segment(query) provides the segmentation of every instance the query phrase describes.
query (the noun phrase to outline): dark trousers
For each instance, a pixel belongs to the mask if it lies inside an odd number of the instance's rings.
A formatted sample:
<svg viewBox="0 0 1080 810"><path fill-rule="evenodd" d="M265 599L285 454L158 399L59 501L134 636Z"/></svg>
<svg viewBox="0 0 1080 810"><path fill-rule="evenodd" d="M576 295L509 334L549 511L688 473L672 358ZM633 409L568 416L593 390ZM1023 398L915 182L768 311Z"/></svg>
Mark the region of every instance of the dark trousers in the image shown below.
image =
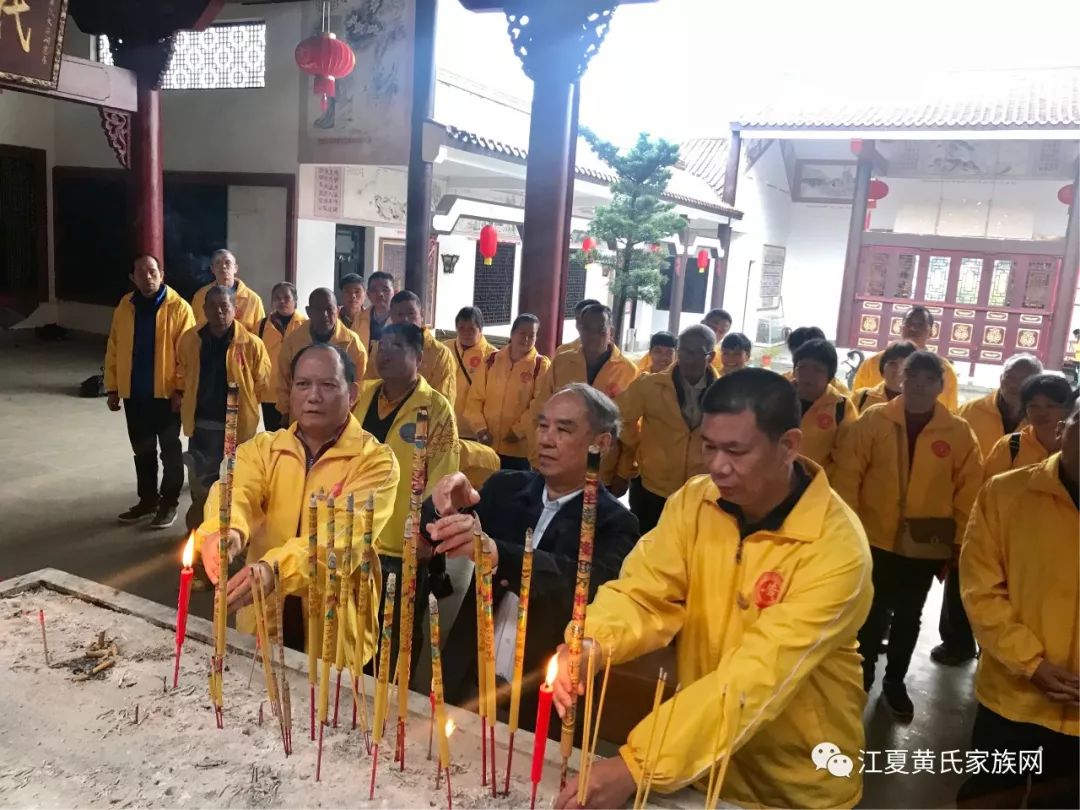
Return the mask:
<svg viewBox="0 0 1080 810"><path fill-rule="evenodd" d="M658 523L667 499L652 492L645 488L640 478L632 478L629 484L629 496L630 510L638 519L641 534L651 531Z"/></svg>
<svg viewBox="0 0 1080 810"><path fill-rule="evenodd" d="M264 428L267 432L273 432L288 426L282 425L282 415L273 403L262 403L261 406Z"/></svg>
<svg viewBox="0 0 1080 810"><path fill-rule="evenodd" d="M129 438L133 452L137 478L137 491L140 502L153 503L175 507L178 502L184 479L184 473L180 435L180 414L172 412L169 399L154 399L146 400L124 399L124 410ZM157 459L159 445L162 471L159 493Z"/></svg>
<svg viewBox="0 0 1080 810"><path fill-rule="evenodd" d="M508 470L529 471L531 468L528 458L510 456L499 454L502 470Z"/></svg>
<svg viewBox="0 0 1080 810"><path fill-rule="evenodd" d="M420 562L417 567L416 588L412 634L410 680L414 680L416 668L424 643L424 627L428 622L428 595L430 591L429 573L427 563ZM402 558L380 555L379 559L382 570L382 586L379 606L380 650L387 580L390 573L396 574L396 597L394 607L394 630L391 640L391 672L390 679L392 683L397 666L398 644L401 626L400 618L402 587ZM422 684L416 690L426 694L429 690L430 684ZM374 674L370 663L364 670L370 674ZM378 651L372 661L379 661Z"/></svg>
<svg viewBox="0 0 1080 810"><path fill-rule="evenodd" d="M197 529L204 519L204 508L210 489L219 478L222 461L224 457L224 430L206 429L197 425L188 442L188 451L194 462L195 473L194 479L189 481L192 501L186 515L186 524L189 531Z"/></svg>
<svg viewBox="0 0 1080 810"><path fill-rule="evenodd" d="M1013 773L976 773L963 783L957 795L957 806L961 808L1023 807L1036 808L1080 808L1080 778L1077 773L1077 764L1080 759L1080 738L1054 731L1039 725L1008 720L980 704L977 708L970 749L989 752L987 767L992 771L993 751L1010 751L1016 766ZM1027 769L1021 774L1019 766L1020 752L1034 751L1042 748L1041 774Z"/></svg>
<svg viewBox="0 0 1080 810"><path fill-rule="evenodd" d="M961 599L958 567L953 566L950 570L946 578L939 622L939 631L942 642L950 650L975 652L975 643L971 627Z"/></svg>
<svg viewBox="0 0 1080 810"><path fill-rule="evenodd" d="M871 546L873 568L872 577L874 593L870 612L858 635L860 651L863 657L864 686L868 689L873 684L877 659L881 653L883 637L888 628L889 635L886 656L885 681L902 682L907 672L917 641L921 624L921 613L934 576L941 566L941 561L912 559Z"/></svg>

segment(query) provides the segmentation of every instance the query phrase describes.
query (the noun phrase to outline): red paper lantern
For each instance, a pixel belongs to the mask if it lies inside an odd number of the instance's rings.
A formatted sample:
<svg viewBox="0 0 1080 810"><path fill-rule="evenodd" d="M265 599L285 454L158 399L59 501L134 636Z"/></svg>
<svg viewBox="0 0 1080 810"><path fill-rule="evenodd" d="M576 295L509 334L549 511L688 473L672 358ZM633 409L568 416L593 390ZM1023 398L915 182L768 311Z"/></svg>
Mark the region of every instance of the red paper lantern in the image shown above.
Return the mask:
<svg viewBox="0 0 1080 810"><path fill-rule="evenodd" d="M491 223L483 227L480 233L479 248L485 265L490 266L497 252L498 246L498 234L496 228Z"/></svg>
<svg viewBox="0 0 1080 810"><path fill-rule="evenodd" d="M298 67L304 72L314 76L314 92L321 97L321 109L325 112L328 106L328 98L335 96L336 79L345 77L351 73L356 63L355 54L347 43L337 39L333 33L324 32L304 40L297 45L294 56Z"/></svg>
<svg viewBox="0 0 1080 810"><path fill-rule="evenodd" d="M595 250L597 246L596 240L592 236L587 236L583 239L581 247L582 251L587 252Z"/></svg>
<svg viewBox="0 0 1080 810"><path fill-rule="evenodd" d="M1057 194L1057 198L1063 205L1072 206L1075 200L1075 194L1076 188L1074 184L1066 184L1060 188Z"/></svg>
<svg viewBox="0 0 1080 810"><path fill-rule="evenodd" d="M710 261L710 256L708 250L704 249L700 249L697 255L697 265L699 273L704 273L708 268Z"/></svg>
<svg viewBox="0 0 1080 810"><path fill-rule="evenodd" d="M868 196L868 205L872 208L876 207L877 201L886 197L889 192L889 188L887 184L880 180L874 179L869 183Z"/></svg>

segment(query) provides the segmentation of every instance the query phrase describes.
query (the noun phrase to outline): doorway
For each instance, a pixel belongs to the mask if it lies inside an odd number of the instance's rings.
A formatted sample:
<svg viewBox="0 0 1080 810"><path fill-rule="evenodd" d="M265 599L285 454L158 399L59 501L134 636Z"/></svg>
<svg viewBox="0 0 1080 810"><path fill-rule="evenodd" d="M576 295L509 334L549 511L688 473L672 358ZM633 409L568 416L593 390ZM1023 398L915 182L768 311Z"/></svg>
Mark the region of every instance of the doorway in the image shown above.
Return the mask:
<svg viewBox="0 0 1080 810"><path fill-rule="evenodd" d="M342 278L346 275L353 273L364 276L365 228L362 226L337 224L336 228L335 243L335 279L336 289L340 289Z"/></svg>
<svg viewBox="0 0 1080 810"><path fill-rule="evenodd" d="M48 251L46 181L46 151L38 149L0 145L0 308L6 308L27 316L39 303L48 300Z"/></svg>

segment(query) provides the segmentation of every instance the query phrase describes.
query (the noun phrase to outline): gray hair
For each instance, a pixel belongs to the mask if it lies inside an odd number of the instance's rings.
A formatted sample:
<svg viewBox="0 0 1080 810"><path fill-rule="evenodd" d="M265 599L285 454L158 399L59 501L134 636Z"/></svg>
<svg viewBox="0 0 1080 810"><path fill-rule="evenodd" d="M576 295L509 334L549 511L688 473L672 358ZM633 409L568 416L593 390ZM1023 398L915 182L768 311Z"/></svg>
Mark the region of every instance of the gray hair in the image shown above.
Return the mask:
<svg viewBox="0 0 1080 810"><path fill-rule="evenodd" d="M587 412L591 429L595 435L610 433L614 441L619 438L621 426L620 412L615 402L601 391L585 383L575 382L566 385L555 392L554 396L565 393L574 393L582 400Z"/></svg>
<svg viewBox="0 0 1080 810"><path fill-rule="evenodd" d="M210 261L212 265L217 259L227 257L231 258L234 264L237 263L235 255L229 249L218 249L211 254Z"/></svg>
<svg viewBox="0 0 1080 810"><path fill-rule="evenodd" d="M210 297L216 295L226 296L235 306L236 300L236 293L234 289L228 286L215 284L208 289L204 300L209 301Z"/></svg>
<svg viewBox="0 0 1080 810"><path fill-rule="evenodd" d="M1034 373L1039 374L1043 372L1043 366L1040 360L1035 356L1029 353L1019 353L1011 356L1005 360L1003 367L1003 373L1007 372L1016 365L1021 364L1026 364L1035 370Z"/></svg>
<svg viewBox="0 0 1080 810"><path fill-rule="evenodd" d="M679 335L680 344L684 338L689 337L696 336L701 338L705 344L706 352L711 352L715 350L716 346L716 336L714 331L709 327L703 324L694 324L683 330Z"/></svg>

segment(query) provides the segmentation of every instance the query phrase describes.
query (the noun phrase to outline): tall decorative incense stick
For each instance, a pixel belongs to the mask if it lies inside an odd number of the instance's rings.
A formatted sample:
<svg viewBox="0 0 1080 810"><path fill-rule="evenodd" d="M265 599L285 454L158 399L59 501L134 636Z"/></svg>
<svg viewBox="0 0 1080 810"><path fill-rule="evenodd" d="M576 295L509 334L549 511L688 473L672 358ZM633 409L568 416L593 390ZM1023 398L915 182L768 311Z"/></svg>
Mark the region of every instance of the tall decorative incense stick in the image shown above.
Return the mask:
<svg viewBox="0 0 1080 810"><path fill-rule="evenodd" d="M483 537L479 521L474 519L473 536L474 581L476 610L477 665L478 695L477 711L481 719L482 786L487 786L487 675L485 646L486 638L484 619L484 582L482 574L483 560ZM492 773L492 781L496 778Z"/></svg>
<svg viewBox="0 0 1080 810"><path fill-rule="evenodd" d="M332 495L327 498L327 547L326 556L327 582L325 587L322 650L322 670L319 688L319 708L318 712L319 736L316 769L316 781L320 781L324 729L327 724L330 674L330 670L335 654L338 621L337 612L337 603L339 590L335 546L336 524L335 501Z"/></svg>
<svg viewBox="0 0 1080 810"><path fill-rule="evenodd" d="M647 762L643 777L644 785L641 800L641 808L646 805L659 758L662 752L671 721L677 707L677 703L681 688L681 684L677 684L672 704L655 752L651 757L651 763Z"/></svg>
<svg viewBox="0 0 1080 810"><path fill-rule="evenodd" d="M440 616L438 602L433 594L429 594L429 628L432 670L432 687L435 725L438 729L439 761L439 769L449 774L450 760L448 739L446 732L446 724L442 667L441 663Z"/></svg>
<svg viewBox="0 0 1080 810"><path fill-rule="evenodd" d="M211 701L214 707L217 727L223 729L223 677L228 614L227 603L227 587L229 564L229 532L231 525L231 502L237 438L238 386L230 382L227 387L224 444L224 473L219 483L220 492L219 503L219 567L214 616L215 644L211 665L210 684Z"/></svg>
<svg viewBox="0 0 1080 810"><path fill-rule="evenodd" d="M353 590L351 586L352 578L352 555L355 515L355 506L354 495L349 493L346 500L346 522L343 557L343 568L339 578L340 587L337 601L340 609L346 617L351 614ZM347 621L338 621L335 663L336 681L333 718L332 725L337 729L341 688L341 681L345 658L345 638Z"/></svg>
<svg viewBox="0 0 1080 810"><path fill-rule="evenodd" d="M292 716L291 695L285 662L283 620L284 596L281 591L279 563L275 561L273 567L275 604L276 608L276 638L279 656L279 664L278 673L280 677L279 693L282 705L282 721L284 729L286 744L286 757L292 753Z"/></svg>
<svg viewBox="0 0 1080 810"><path fill-rule="evenodd" d="M560 752L562 759L560 774L560 789L565 786L570 757L573 747L580 674L580 661L590 584L596 520L598 481L600 458L600 448L594 445L589 447L583 497L583 504L577 572L568 646L571 703L563 715Z"/></svg>
<svg viewBox="0 0 1080 810"><path fill-rule="evenodd" d="M394 629L394 609L396 598L396 574L390 573L387 578L386 593L383 615L383 624L374 704L372 769L369 796L369 800L373 800L377 768L379 747L382 741L388 712L388 695L392 638Z"/></svg>
<svg viewBox="0 0 1080 810"><path fill-rule="evenodd" d="M648 738L643 761L642 777L637 786L634 803L634 810L638 810L641 806L641 795L645 784L648 766L658 723L659 722L658 713L661 704L667 676L665 670L660 669L654 693L654 699L650 715L653 719Z"/></svg>
<svg viewBox="0 0 1080 810"><path fill-rule="evenodd" d="M370 728L368 724L366 688L363 672L364 658L364 641L369 623L369 614L371 607L369 597L369 581L371 577L374 509L374 496L369 494L363 512L364 525L360 564L359 590L357 600L357 623L359 628L355 642L353 661L354 720L352 725L356 726L357 703L359 702L360 728L365 737L368 750L370 754Z"/></svg>
<svg viewBox="0 0 1080 810"><path fill-rule="evenodd" d="M497 717L497 699L496 679L493 601L493 574L494 568L491 551L485 542L483 557L483 574L486 672L485 677L487 688L487 707L489 742L491 786L493 797L497 796L495 729Z"/></svg>
<svg viewBox="0 0 1080 810"><path fill-rule="evenodd" d="M519 725L519 715L523 674L524 656L533 560L533 530L528 528L525 537L525 547L521 573L515 646L514 667L512 677L509 716L509 739L504 788L504 795L508 795L514 749L514 737Z"/></svg>
<svg viewBox="0 0 1080 810"><path fill-rule="evenodd" d="M309 498L308 516L309 577L307 598L308 620L307 644L308 656L309 704L310 714L310 740L315 741L315 690L318 674L318 656L319 652L317 636L318 628L318 612L320 608L318 597L318 580L319 576L318 563L318 496L313 492Z"/></svg>

